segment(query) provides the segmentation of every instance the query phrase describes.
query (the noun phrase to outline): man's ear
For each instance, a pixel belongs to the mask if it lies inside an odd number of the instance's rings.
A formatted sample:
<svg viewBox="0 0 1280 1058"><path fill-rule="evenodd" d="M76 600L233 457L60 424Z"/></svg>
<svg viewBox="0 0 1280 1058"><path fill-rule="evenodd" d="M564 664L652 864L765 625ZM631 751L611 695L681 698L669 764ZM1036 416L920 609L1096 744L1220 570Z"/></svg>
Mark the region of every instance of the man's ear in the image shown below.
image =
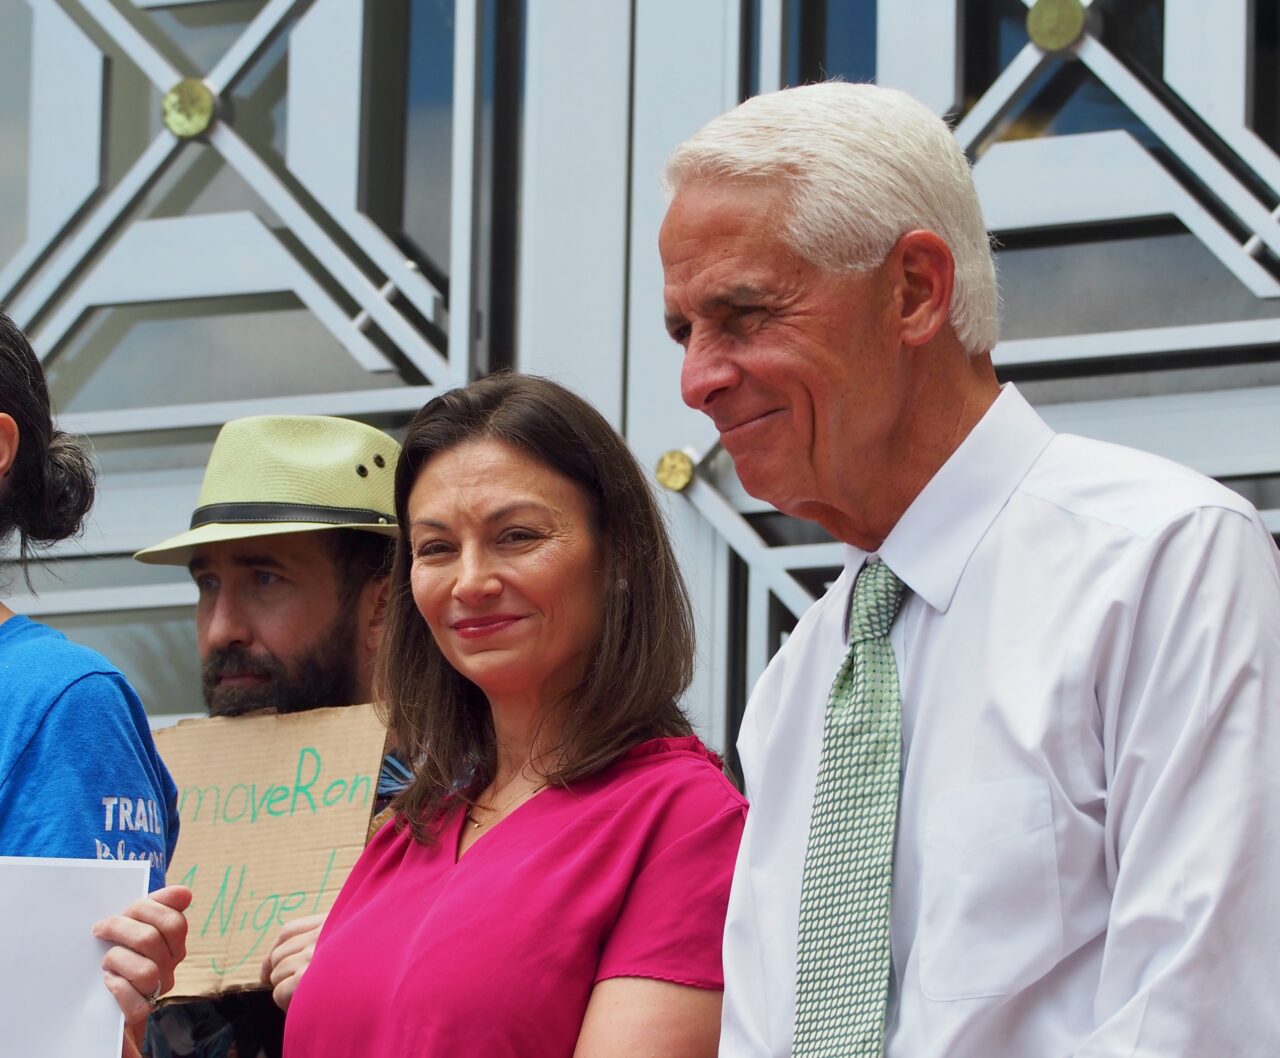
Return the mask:
<svg viewBox="0 0 1280 1058"><path fill-rule="evenodd" d="M371 579L365 590L367 600L362 598L362 606L368 606L369 610L364 631L364 645L370 656L377 653L385 623L389 593L390 577L386 575Z"/></svg>
<svg viewBox="0 0 1280 1058"><path fill-rule="evenodd" d="M903 344L918 347L929 343L949 321L955 268L953 255L945 241L935 233L927 230L914 230L902 235L889 256L893 276L899 287L897 328Z"/></svg>
<svg viewBox="0 0 1280 1058"><path fill-rule="evenodd" d="M19 428L14 418L7 413L0 413L0 479L8 474L16 458L19 441Z"/></svg>

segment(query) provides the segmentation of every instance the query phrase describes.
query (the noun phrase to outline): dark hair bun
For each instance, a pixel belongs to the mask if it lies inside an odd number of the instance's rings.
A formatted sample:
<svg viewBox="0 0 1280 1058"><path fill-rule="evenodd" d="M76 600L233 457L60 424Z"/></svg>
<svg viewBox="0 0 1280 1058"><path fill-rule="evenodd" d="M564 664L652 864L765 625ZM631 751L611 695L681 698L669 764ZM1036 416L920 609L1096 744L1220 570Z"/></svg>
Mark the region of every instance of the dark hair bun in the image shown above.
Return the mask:
<svg viewBox="0 0 1280 1058"><path fill-rule="evenodd" d="M69 434L56 430L51 435L45 454L43 474L34 474L24 503L14 512L19 527L27 540L47 544L62 540L78 533L93 502L96 473L86 448Z"/></svg>

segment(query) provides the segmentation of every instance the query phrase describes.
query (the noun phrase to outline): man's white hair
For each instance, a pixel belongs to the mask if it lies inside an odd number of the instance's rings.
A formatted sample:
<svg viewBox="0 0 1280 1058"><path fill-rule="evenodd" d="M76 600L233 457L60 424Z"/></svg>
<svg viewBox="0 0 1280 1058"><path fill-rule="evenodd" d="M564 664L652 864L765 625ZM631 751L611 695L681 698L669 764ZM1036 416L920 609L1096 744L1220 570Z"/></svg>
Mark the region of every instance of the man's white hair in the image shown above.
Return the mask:
<svg viewBox="0 0 1280 1058"><path fill-rule="evenodd" d="M931 230L946 242L956 262L950 321L959 340L970 355L991 350L998 338L998 294L993 256L967 159L944 122L907 93L868 84L828 82L787 89L754 97L710 122L673 151L662 180L669 202L686 182L721 179L776 183L784 189L788 206L778 234L800 257L832 272L865 272L879 266L904 232L919 229Z"/></svg>

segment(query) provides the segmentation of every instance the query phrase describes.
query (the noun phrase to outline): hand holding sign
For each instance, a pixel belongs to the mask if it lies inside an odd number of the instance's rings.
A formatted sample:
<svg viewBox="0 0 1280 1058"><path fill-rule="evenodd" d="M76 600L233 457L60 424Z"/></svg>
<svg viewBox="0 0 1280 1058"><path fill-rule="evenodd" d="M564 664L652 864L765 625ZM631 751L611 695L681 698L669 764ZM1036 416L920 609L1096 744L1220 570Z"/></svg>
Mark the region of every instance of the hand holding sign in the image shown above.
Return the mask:
<svg viewBox="0 0 1280 1058"><path fill-rule="evenodd" d="M184 886L170 886L132 904L121 913L96 923L92 931L97 938L112 944L102 962L107 987L124 1013L127 1027L141 1024L154 1007L150 997L157 997L173 988L175 969L186 955L187 921L183 913L192 901L192 891Z"/></svg>
<svg viewBox="0 0 1280 1058"><path fill-rule="evenodd" d="M271 950L263 960L262 969L262 981L273 988L273 1000L280 1009L287 1010L299 980L309 964L314 953L316 943L327 915L313 915L293 920L284 927Z"/></svg>

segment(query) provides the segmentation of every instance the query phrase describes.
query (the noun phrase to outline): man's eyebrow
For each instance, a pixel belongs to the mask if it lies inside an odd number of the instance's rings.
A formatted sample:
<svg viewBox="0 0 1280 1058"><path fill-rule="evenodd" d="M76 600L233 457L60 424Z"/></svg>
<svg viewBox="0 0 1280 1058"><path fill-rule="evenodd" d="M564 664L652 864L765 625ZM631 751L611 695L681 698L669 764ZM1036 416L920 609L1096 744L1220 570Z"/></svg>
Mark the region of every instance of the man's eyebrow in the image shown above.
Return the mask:
<svg viewBox="0 0 1280 1058"><path fill-rule="evenodd" d="M768 293L763 288L745 283L741 283L708 296L698 303L698 311L706 313L725 308L738 308L756 305L768 299ZM671 332L688 322L683 314L668 312L664 317L667 330Z"/></svg>
<svg viewBox="0 0 1280 1058"><path fill-rule="evenodd" d="M763 288L748 284L738 284L726 291L715 295L710 298L708 303L715 306L725 305L734 306L752 305L766 299L768 294Z"/></svg>
<svg viewBox="0 0 1280 1058"><path fill-rule="evenodd" d="M263 568L277 570L285 569L285 564L270 554L245 554L233 555L230 560L234 566L249 568ZM192 559L187 565L188 570L193 575L208 568L212 564L208 558L198 557Z"/></svg>

